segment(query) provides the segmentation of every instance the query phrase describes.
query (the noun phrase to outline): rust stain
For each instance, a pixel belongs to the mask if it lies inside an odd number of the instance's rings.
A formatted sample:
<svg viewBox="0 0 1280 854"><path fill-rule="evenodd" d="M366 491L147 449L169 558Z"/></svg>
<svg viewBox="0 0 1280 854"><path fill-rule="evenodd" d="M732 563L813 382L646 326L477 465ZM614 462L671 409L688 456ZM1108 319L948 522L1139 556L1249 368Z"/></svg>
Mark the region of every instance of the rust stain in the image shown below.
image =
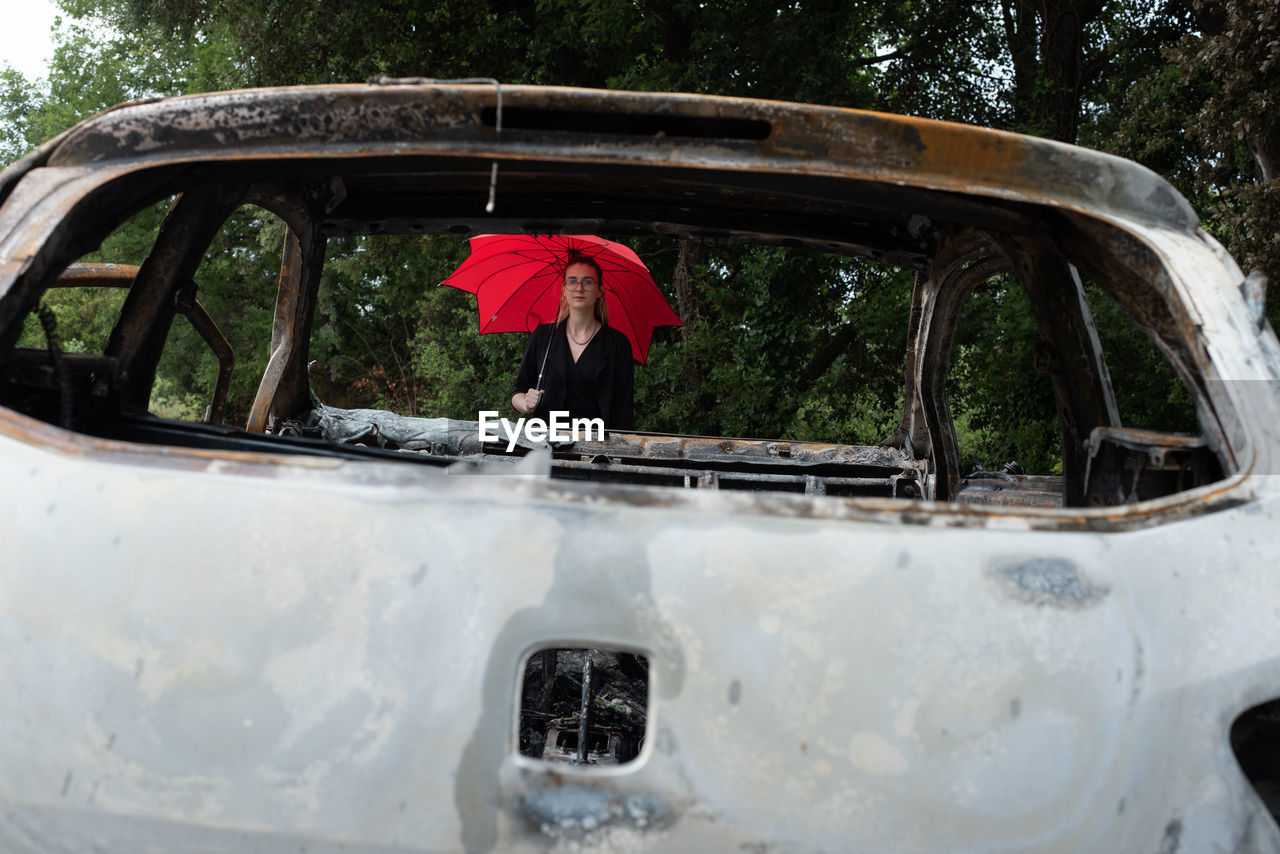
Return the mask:
<svg viewBox="0 0 1280 854"><path fill-rule="evenodd" d="M184 469L206 469L215 464L228 463L246 466L246 470L261 474L269 474L285 465L316 469L334 469L345 461L314 456L235 451L217 451L176 446L143 445L124 441L99 438L72 432L20 414L8 408L0 407L0 434L21 442L70 457L80 457L122 464L164 465Z"/></svg>
<svg viewBox="0 0 1280 854"><path fill-rule="evenodd" d="M106 263L73 263L66 268L51 285L51 287L113 287L128 288L136 278L140 267L133 265Z"/></svg>

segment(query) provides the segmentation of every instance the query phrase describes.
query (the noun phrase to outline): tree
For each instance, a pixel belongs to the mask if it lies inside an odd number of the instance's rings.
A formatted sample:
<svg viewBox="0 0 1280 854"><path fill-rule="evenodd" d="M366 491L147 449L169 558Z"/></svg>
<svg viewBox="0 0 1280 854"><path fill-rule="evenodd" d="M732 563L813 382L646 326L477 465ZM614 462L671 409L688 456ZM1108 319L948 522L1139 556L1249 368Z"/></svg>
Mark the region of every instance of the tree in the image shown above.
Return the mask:
<svg viewBox="0 0 1280 854"><path fill-rule="evenodd" d="M1190 118L1186 135L1218 156L1209 161L1220 163L1227 178L1220 205L1214 210L1226 233L1228 246L1246 268L1266 271L1272 284L1271 303L1273 324L1280 318L1276 297L1280 292L1280 9L1265 0L1226 0L1222 2L1197 1L1194 9L1203 34L1186 36L1167 54L1186 79L1207 73L1210 77L1208 96ZM1216 177L1211 169L1197 173L1205 185Z"/></svg>
<svg viewBox="0 0 1280 854"><path fill-rule="evenodd" d="M1200 212L1208 230L1223 242L1245 270L1262 269L1271 281L1267 312L1273 324L1280 323L1280 176L1280 9L1265 0L1195 1L1182 9L1182 31L1166 28L1158 45L1161 52L1136 73L1127 89L1116 89L1088 142L1143 163L1169 178Z"/></svg>
<svg viewBox="0 0 1280 854"><path fill-rule="evenodd" d="M0 154L0 168L18 159L39 141L37 133L32 124L40 94L36 86L30 82L19 72L7 66L0 68Z"/></svg>

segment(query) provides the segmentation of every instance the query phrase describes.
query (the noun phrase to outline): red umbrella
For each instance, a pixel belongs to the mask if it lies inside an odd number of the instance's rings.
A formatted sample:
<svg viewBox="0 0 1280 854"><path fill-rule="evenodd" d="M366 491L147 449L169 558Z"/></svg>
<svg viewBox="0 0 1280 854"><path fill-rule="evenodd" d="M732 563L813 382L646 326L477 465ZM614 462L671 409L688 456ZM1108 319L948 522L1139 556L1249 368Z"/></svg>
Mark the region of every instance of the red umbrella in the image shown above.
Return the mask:
<svg viewBox="0 0 1280 854"><path fill-rule="evenodd" d="M601 266L610 326L622 331L630 340L634 358L644 365L655 326L683 325L653 281L646 266L632 250L621 244L591 235L515 235L493 234L470 238L471 256L442 283L477 295L481 334L499 332L530 332L540 324L555 321L567 258L573 255L588 255Z"/></svg>

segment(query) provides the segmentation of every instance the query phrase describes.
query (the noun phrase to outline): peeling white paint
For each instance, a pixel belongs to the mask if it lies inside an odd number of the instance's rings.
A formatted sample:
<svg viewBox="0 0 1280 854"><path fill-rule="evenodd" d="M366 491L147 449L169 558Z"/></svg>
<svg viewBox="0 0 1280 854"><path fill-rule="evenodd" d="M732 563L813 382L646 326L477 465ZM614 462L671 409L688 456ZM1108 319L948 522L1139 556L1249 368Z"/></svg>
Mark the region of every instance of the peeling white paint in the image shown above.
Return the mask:
<svg viewBox="0 0 1280 854"><path fill-rule="evenodd" d="M907 773L908 765L906 758L892 743L877 733L863 731L857 733L852 737L849 748L850 759L854 766L864 773L878 777L898 777Z"/></svg>

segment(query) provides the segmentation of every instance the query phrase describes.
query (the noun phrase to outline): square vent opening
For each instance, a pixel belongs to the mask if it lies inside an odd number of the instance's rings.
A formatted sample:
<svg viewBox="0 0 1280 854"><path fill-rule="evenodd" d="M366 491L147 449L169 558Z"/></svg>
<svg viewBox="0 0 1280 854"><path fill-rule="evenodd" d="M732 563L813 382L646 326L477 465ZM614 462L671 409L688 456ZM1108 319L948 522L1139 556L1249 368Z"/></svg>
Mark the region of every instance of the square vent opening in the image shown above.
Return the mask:
<svg viewBox="0 0 1280 854"><path fill-rule="evenodd" d="M584 766L619 766L636 760L646 739L649 689L649 660L639 653L605 648L545 648L532 652L524 662L519 690L520 702L518 744L519 754L538 760Z"/></svg>

